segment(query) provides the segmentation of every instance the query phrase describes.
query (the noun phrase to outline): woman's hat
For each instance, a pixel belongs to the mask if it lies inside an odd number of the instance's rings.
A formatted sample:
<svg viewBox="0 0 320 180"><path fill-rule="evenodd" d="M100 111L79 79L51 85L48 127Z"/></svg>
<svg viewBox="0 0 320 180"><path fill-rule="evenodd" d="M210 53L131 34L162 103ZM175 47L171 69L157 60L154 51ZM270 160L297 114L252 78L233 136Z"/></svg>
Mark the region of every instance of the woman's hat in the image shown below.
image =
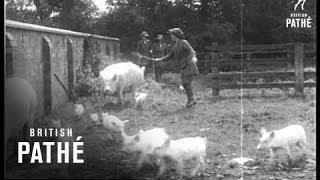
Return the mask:
<svg viewBox="0 0 320 180"><path fill-rule="evenodd" d="M140 35L140 36L144 36L149 37L148 33L146 31L142 31Z"/></svg>
<svg viewBox="0 0 320 180"><path fill-rule="evenodd" d="M185 39L185 38L184 34L180 28L174 28L167 30L170 31L168 32L176 36L181 39Z"/></svg>

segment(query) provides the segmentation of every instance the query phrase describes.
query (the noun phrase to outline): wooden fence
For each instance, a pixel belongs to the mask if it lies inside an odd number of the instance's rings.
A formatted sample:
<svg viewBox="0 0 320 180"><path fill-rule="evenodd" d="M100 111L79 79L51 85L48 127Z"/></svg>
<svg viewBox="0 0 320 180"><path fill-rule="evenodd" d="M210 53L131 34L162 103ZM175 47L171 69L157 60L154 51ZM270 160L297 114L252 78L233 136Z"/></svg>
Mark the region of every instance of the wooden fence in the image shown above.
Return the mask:
<svg viewBox="0 0 320 180"><path fill-rule="evenodd" d="M316 56L316 44L312 43L306 43L296 42L298 43L278 44L246 45L240 46L220 46L216 43L212 43L212 46L206 48L205 58L208 61L203 61L202 67L211 67L212 79L210 85L212 88L212 94L215 96L219 95L219 91L222 89L258 88L272 88L295 87L297 95L302 96L304 95L304 87L316 87L316 82L305 82L305 78L315 77L316 73L315 68L311 71L304 71L304 63L307 62L315 66ZM243 82L243 80L249 78L261 79L274 78L288 78L295 79L291 82L273 82L253 83ZM237 66L240 71L236 72L222 72L222 68L232 65ZM291 70L274 70L274 67L280 66L280 64L293 65ZM255 66L263 65L272 69L273 70L267 70L259 71L255 70ZM230 83L230 79L234 79L238 80L238 83ZM271 54L278 54L278 57L267 57Z"/></svg>

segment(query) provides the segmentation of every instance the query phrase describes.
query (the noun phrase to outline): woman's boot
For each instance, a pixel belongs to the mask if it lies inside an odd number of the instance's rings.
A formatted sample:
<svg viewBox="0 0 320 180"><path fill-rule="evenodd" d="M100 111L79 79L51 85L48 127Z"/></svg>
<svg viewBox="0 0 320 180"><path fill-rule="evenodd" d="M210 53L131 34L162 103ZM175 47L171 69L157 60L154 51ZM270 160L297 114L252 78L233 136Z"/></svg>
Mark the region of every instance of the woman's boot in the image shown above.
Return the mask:
<svg viewBox="0 0 320 180"><path fill-rule="evenodd" d="M187 94L188 101L186 105L186 107L191 107L195 105L196 103L196 101L195 101L191 86L192 85L185 85L185 87L184 87L186 91L186 96Z"/></svg>

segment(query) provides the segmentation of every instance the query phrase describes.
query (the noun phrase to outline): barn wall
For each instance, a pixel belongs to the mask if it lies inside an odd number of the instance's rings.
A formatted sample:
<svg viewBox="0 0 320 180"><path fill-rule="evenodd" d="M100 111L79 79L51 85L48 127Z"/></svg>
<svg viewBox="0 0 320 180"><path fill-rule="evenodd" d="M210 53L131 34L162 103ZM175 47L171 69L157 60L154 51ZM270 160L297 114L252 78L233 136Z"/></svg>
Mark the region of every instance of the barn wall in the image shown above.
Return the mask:
<svg viewBox="0 0 320 180"><path fill-rule="evenodd" d="M97 53L108 54L115 61L119 56L120 41L116 38L112 38L70 31L30 24L7 20L5 21L6 39L6 50L8 54L6 62L13 68L13 76L20 77L26 79L32 86L35 90L37 95L39 107L41 108L41 113L44 113L44 102L45 96L50 96L52 101L51 103L52 109L69 100L66 93L57 81L53 75L55 73L60 79L66 88L71 87L68 83L75 82L75 73L77 69L82 67L84 56L84 40L89 37L94 39L100 45L100 51ZM50 83L45 83L50 85L50 90L45 91L44 86L45 74L48 74ZM74 72L68 72L68 57L73 60L72 64L73 68L69 67ZM73 76L72 81L68 80L68 74ZM44 67L51 68L49 73L46 69L44 72ZM43 66L49 61L49 66ZM12 65L10 65L10 58L12 61ZM110 52L105 52L107 48Z"/></svg>

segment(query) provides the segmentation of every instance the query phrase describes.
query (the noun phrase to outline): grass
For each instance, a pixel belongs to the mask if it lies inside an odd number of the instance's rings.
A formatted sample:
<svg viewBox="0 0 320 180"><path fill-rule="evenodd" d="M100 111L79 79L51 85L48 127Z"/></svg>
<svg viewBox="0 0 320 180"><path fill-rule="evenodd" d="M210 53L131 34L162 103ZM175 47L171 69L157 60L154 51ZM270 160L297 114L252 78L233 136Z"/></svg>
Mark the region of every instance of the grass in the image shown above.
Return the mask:
<svg viewBox="0 0 320 180"><path fill-rule="evenodd" d="M84 154L86 159L84 164L71 164L64 168L54 167L45 164L41 165L35 165L28 170L22 167L16 169L9 173L12 177L57 177L88 178L132 178L141 179L154 177L158 170L145 165L138 173L134 170L138 155L125 153L120 151L122 140L119 133L110 131L98 125L94 125L90 120L89 113L101 111L114 115L123 120L130 120L125 129L128 135L137 133L141 129L147 130L156 127L164 127L172 139L195 136L206 136L208 141L207 148L207 162L206 173L210 175L207 179L218 177L225 179L239 179L241 172L239 168L231 168L226 164L230 159L241 156L241 151L244 157L256 158L256 152L255 148L259 142L259 134L251 129L241 129L241 118L243 124L258 130L263 126L268 130L275 130L293 124L300 124L305 128L307 135L307 147L309 151L315 152L315 88L305 88L305 98L301 99L292 95L294 90L285 91L278 89L244 89L241 96L241 90L222 90L219 97L213 98L210 89L206 87L207 77L198 76L193 85L198 104L193 108L187 109L183 107L187 100L185 94L178 91L178 86L168 86L160 85L151 80L147 81L149 85L141 90L148 93L147 100L142 104L143 110L138 110L129 99L130 96L126 96L128 103L124 109L104 107L100 109L91 101L84 99L78 101L84 103L86 111L84 116L77 118L72 113L72 104L68 104L60 108L56 116L61 119L63 127L72 127L75 134L73 140L78 134L84 137ZM273 169L268 160L268 150L260 159L257 170L245 170L244 179L267 179L273 177L295 179L315 179L315 165L309 163L301 170L286 169L282 170ZM164 178L177 177L169 171ZM40 166L45 168L41 171L37 170ZM315 157L306 157L314 160ZM243 136L241 141L241 131ZM56 169L55 173L51 172Z"/></svg>

